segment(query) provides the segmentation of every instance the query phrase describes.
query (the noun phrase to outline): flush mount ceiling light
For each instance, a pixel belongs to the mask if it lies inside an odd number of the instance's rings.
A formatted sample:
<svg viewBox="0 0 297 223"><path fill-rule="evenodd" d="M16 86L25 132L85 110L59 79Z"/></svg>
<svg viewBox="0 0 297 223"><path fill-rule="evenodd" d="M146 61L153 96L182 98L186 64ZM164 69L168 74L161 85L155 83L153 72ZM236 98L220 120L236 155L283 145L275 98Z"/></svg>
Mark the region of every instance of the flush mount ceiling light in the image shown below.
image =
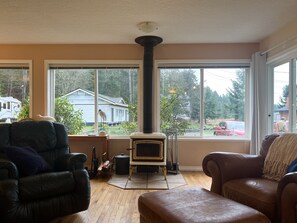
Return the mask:
<svg viewBox="0 0 297 223"><path fill-rule="evenodd" d="M153 32L153 31L158 29L158 27L156 23L154 22L144 21L146 22L141 22L137 24L138 29L146 33L150 33Z"/></svg>

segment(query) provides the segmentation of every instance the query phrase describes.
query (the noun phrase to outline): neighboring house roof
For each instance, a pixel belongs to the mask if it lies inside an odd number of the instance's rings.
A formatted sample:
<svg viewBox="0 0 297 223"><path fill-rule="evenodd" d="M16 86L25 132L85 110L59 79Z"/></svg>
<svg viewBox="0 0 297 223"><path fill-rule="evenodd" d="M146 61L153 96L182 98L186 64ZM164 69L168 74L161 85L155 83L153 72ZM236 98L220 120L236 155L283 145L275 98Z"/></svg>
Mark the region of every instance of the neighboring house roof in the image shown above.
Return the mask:
<svg viewBox="0 0 297 223"><path fill-rule="evenodd" d="M288 108L287 107L284 107L280 108L274 109L274 112L289 112ZM297 112L297 107L296 110Z"/></svg>
<svg viewBox="0 0 297 223"><path fill-rule="evenodd" d="M6 103L10 102L11 103L10 107L6 107L6 109L3 109L3 105L1 105L0 110L0 119L15 119L17 115L15 115L19 112L17 111L13 108L17 105L15 104L20 105L21 103L22 102L17 99L10 96L8 97L1 97L0 95L0 102L2 103Z"/></svg>
<svg viewBox="0 0 297 223"><path fill-rule="evenodd" d="M274 112L281 112L288 111L288 108L284 107L280 108L278 108L274 109Z"/></svg>
<svg viewBox="0 0 297 223"><path fill-rule="evenodd" d="M122 97L110 97L105 95L99 94L98 95L99 99L105 101L106 103L111 104L117 106L128 107L128 106ZM95 96L93 91L85 90L79 88L64 95L61 97L67 97L71 95L80 91L93 97Z"/></svg>
<svg viewBox="0 0 297 223"><path fill-rule="evenodd" d="M1 97L0 95L0 101L3 102L8 102L19 103L17 104L21 103L19 100L10 96L8 97Z"/></svg>

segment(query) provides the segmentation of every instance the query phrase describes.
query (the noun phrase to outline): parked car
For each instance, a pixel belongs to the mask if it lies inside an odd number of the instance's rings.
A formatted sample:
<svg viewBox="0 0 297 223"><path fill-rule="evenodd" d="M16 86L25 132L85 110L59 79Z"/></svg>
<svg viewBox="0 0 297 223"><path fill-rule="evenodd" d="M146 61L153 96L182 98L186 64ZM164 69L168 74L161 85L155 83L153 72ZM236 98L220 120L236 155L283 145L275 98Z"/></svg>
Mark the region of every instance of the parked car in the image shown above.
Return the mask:
<svg viewBox="0 0 297 223"><path fill-rule="evenodd" d="M214 127L214 135L219 136L244 136L245 134L245 123L242 121L223 121L219 123L217 127Z"/></svg>

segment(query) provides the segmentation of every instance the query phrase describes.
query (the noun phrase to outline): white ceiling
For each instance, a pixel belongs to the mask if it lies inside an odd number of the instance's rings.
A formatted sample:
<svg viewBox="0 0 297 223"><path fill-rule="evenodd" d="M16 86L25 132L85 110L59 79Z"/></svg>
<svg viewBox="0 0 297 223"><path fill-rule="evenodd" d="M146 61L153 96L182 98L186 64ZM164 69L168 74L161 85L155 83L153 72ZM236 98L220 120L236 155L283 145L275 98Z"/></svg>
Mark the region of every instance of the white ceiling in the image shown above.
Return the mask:
<svg viewBox="0 0 297 223"><path fill-rule="evenodd" d="M297 0L0 0L0 44L43 44L47 43L54 44L58 43L105 44L127 44L134 43L135 38L142 35L148 35L137 29L137 23L144 21L152 21L157 22L159 29L149 34L162 37L165 43L234 43L257 42L268 36L292 20L296 18L297 6Z"/></svg>

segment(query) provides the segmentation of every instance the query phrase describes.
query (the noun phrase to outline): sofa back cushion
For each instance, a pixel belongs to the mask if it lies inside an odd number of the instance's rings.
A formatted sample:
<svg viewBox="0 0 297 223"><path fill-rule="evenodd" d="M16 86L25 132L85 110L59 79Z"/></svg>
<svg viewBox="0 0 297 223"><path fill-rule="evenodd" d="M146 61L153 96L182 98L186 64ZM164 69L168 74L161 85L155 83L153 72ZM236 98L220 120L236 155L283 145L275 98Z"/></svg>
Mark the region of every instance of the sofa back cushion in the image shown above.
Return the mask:
<svg viewBox="0 0 297 223"><path fill-rule="evenodd" d="M67 130L65 126L66 125L64 125L60 123L54 122L53 125L55 129L56 135L57 140L56 145L57 148L67 148L68 150L68 135Z"/></svg>
<svg viewBox="0 0 297 223"><path fill-rule="evenodd" d="M269 150L270 146L276 138L280 136L281 135L276 134L273 134L269 135L265 136L265 137L262 142L260 151L260 155L264 157L264 158L266 157Z"/></svg>
<svg viewBox="0 0 297 223"><path fill-rule="evenodd" d="M10 145L10 124L6 123L4 124L0 124L0 148L1 148L5 146Z"/></svg>
<svg viewBox="0 0 297 223"><path fill-rule="evenodd" d="M24 147L30 147L39 152L47 151L56 148L57 139L55 129L52 122L44 121L26 121L24 122L15 122L11 124L11 145L15 146Z"/></svg>

